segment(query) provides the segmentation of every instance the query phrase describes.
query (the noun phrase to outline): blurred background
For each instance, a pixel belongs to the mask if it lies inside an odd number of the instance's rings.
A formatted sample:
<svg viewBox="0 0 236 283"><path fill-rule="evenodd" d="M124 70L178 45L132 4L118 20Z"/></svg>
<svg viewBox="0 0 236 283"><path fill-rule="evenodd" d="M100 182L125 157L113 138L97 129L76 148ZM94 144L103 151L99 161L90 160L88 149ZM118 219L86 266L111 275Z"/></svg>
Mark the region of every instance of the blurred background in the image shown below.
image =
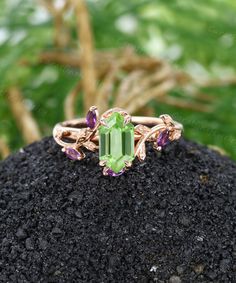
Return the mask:
<svg viewBox="0 0 236 283"><path fill-rule="evenodd" d="M0 5L0 158L6 157L9 153L50 134L55 123L76 116L83 116L91 105L97 105L101 112L113 106L119 106L128 110L131 114L152 115L168 114L185 125L185 137L213 148L223 154L228 154L231 158L236 159L236 129L235 125L236 109L236 2L232 0L177 0L121 0L117 1L111 0L43 0L39 1L25 0L1 0Z"/></svg>

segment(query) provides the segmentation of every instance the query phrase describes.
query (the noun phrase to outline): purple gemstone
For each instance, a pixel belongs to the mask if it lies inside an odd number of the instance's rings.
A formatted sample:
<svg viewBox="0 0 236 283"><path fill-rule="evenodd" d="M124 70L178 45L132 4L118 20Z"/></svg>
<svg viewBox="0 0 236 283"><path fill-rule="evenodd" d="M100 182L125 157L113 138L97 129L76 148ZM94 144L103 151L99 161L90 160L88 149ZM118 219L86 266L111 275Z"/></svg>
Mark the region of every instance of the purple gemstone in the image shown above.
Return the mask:
<svg viewBox="0 0 236 283"><path fill-rule="evenodd" d="M159 135L157 139L157 146L159 147L163 147L169 143L169 131L167 130L163 130L165 131L162 131Z"/></svg>
<svg viewBox="0 0 236 283"><path fill-rule="evenodd" d="M97 121L97 117L96 112L95 110L92 110L88 111L86 118L86 122L88 127L91 129L93 129L95 126Z"/></svg>
<svg viewBox="0 0 236 283"><path fill-rule="evenodd" d="M107 174L110 176L116 177L122 175L125 171L125 169L122 169L120 172L116 173L111 169L110 168L107 170Z"/></svg>
<svg viewBox="0 0 236 283"><path fill-rule="evenodd" d="M65 154L68 155L66 156L72 160L78 160L81 156L80 151L79 153L76 149L70 148L66 148L65 150Z"/></svg>

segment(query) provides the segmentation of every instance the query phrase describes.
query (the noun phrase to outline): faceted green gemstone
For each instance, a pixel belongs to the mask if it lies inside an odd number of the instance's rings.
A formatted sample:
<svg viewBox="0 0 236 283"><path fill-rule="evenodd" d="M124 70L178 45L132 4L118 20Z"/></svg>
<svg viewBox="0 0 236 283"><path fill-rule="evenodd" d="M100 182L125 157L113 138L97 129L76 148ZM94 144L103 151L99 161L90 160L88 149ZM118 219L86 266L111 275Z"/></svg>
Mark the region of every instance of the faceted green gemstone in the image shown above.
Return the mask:
<svg viewBox="0 0 236 283"><path fill-rule="evenodd" d="M134 160L134 127L132 123L124 124L124 118L119 112L115 112L108 118L105 121L106 126L99 126L99 160L106 160L106 166L116 173L120 172L125 166L125 162Z"/></svg>

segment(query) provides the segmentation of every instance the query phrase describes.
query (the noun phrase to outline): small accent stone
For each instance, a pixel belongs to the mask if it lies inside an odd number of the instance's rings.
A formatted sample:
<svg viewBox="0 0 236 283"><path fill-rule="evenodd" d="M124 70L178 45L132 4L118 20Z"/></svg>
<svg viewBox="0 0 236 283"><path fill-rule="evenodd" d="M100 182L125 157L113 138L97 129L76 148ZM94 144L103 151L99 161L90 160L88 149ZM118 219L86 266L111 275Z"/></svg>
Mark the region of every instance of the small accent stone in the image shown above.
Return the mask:
<svg viewBox="0 0 236 283"><path fill-rule="evenodd" d="M116 177L122 175L125 171L124 167L120 172L116 173L111 169L110 168L107 170L107 174L110 176Z"/></svg>
<svg viewBox="0 0 236 283"><path fill-rule="evenodd" d="M81 156L80 152L73 148L66 148L65 150L65 154L68 155L66 156L72 160L78 160Z"/></svg>
<svg viewBox="0 0 236 283"><path fill-rule="evenodd" d="M97 117L96 112L95 110L92 110L88 111L86 118L86 122L88 127L91 129L93 129L95 126L97 122Z"/></svg>
<svg viewBox="0 0 236 283"><path fill-rule="evenodd" d="M169 143L169 131L167 130L163 130L165 131L162 131L159 135L157 139L157 146L159 147L163 147Z"/></svg>

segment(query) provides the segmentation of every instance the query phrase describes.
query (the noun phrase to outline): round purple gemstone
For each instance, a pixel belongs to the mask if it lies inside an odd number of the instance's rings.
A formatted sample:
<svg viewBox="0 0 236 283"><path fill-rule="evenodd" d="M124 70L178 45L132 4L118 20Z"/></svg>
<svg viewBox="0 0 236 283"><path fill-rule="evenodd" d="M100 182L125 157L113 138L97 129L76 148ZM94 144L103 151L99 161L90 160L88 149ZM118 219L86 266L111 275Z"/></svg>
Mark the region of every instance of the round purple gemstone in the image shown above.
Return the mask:
<svg viewBox="0 0 236 283"><path fill-rule="evenodd" d="M96 112L95 110L92 110L88 111L86 118L86 122L88 127L91 129L93 129L95 126L97 122L97 117Z"/></svg>
<svg viewBox="0 0 236 283"><path fill-rule="evenodd" d="M81 156L80 151L79 153L76 149L72 148L66 148L65 150L65 154L68 155L66 156L72 160L78 160Z"/></svg>
<svg viewBox="0 0 236 283"><path fill-rule="evenodd" d="M169 143L169 131L167 130L163 130L165 131L162 131L159 135L157 139L157 146L159 147L163 147Z"/></svg>
<svg viewBox="0 0 236 283"><path fill-rule="evenodd" d="M111 169L110 168L107 170L107 174L110 176L115 177L122 175L125 171L125 169L122 169L120 172L116 173Z"/></svg>

